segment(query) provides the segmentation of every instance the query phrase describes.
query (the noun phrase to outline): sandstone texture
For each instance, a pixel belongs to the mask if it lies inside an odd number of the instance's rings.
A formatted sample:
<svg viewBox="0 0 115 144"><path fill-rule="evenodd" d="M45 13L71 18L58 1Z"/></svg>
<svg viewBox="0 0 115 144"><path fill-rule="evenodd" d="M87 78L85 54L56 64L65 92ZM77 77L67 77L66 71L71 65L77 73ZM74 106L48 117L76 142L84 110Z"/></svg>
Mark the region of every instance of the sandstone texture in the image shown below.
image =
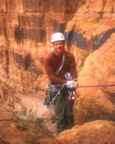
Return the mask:
<svg viewBox="0 0 115 144"><path fill-rule="evenodd" d="M115 0L100 0L96 1L92 0L41 0L0 0L0 100L4 100L1 103L1 115L0 126L3 130L0 134L0 143L9 143L13 144L18 143L32 143L31 135L33 135L33 130L36 126L36 125L27 132L23 132L17 129L16 121L11 119L11 107L22 114L22 115L34 120L38 117L44 119L46 124L52 132L56 127L51 128L51 121L50 124L46 122L53 114L53 110L49 109L43 105L43 100L45 96L45 86L49 81L44 70L44 56L53 49L50 39L52 33L59 31L63 32L66 38L66 49L70 51L75 55L76 63L76 67L78 71L78 80L79 86L76 90L78 97L75 101L74 108L74 117L75 127L67 132L65 131L58 136L58 142L63 144L64 143L93 144L111 144L115 143L115 139L113 136L115 133L115 86L96 87L84 88L78 88L81 86L113 85L115 84L115 63L114 65L115 57ZM41 140L36 132L33 143L51 143L47 136L47 132L40 133L40 137L45 138ZM4 102L8 108L7 107L4 115ZM20 142L18 138L18 134L20 139L20 137L24 136ZM39 131L42 127L37 126ZM54 138L53 143L57 143ZM20 115L14 112L16 116ZM9 136L5 135L10 132ZM68 140L64 140L66 136ZM52 139L52 133L50 138ZM27 135L31 136L27 137Z"/></svg>
<svg viewBox="0 0 115 144"><path fill-rule="evenodd" d="M68 143L77 144L105 144L105 143L110 144L114 144L115 142L114 133L115 135L115 122L110 121L106 121L96 120L98 121L94 121L87 123L83 124L85 125L80 126L76 126L70 130L63 131L60 135L57 136L57 140L62 141L64 142L62 143L70 144Z"/></svg>
<svg viewBox="0 0 115 144"><path fill-rule="evenodd" d="M41 143L41 144L45 143L49 143L54 144L59 143L53 136L50 131L49 131L44 127L42 119L37 118L35 119L31 119L27 117L26 116L21 114L20 112L13 108L4 101L1 98L0 100L0 116L1 114L0 121L0 130L1 128L0 135L0 143L3 144L17 144L15 143L22 144L30 144L34 143L38 144Z"/></svg>
<svg viewBox="0 0 115 144"><path fill-rule="evenodd" d="M80 124L82 124L87 121L87 122L90 121L97 119L102 119L111 120L115 121L115 85L114 87L115 81L115 66L113 63L113 62L115 58L115 49L114 44L115 40L115 36L114 34L110 36L110 37L105 44L103 44L99 50L97 50L88 56L81 71L80 71L78 80L80 86L85 86L87 87L77 89L77 94L78 92L79 97L76 101L74 106L75 114L75 123Z"/></svg>

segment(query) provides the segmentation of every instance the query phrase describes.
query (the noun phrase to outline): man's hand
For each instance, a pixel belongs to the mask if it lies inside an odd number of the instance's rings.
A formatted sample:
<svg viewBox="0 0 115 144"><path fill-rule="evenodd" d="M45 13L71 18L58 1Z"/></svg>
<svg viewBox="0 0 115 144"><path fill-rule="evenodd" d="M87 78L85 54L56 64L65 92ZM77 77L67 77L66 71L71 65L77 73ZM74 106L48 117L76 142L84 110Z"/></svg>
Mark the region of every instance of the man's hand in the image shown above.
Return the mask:
<svg viewBox="0 0 115 144"><path fill-rule="evenodd" d="M74 87L78 85L78 82L73 80L71 81L67 81L66 86L70 88Z"/></svg>
<svg viewBox="0 0 115 144"><path fill-rule="evenodd" d="M75 90L74 92L70 92L69 95L68 99L71 100L75 100Z"/></svg>

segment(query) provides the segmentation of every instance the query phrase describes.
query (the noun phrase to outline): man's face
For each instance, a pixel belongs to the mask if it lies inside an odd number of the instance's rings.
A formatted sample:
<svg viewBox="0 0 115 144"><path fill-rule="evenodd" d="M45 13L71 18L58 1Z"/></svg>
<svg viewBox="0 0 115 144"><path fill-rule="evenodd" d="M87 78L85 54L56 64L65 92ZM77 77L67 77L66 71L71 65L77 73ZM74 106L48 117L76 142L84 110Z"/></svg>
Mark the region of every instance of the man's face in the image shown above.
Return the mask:
<svg viewBox="0 0 115 144"><path fill-rule="evenodd" d="M53 43L54 48L56 53L58 56L62 54L64 50L64 41L57 41Z"/></svg>

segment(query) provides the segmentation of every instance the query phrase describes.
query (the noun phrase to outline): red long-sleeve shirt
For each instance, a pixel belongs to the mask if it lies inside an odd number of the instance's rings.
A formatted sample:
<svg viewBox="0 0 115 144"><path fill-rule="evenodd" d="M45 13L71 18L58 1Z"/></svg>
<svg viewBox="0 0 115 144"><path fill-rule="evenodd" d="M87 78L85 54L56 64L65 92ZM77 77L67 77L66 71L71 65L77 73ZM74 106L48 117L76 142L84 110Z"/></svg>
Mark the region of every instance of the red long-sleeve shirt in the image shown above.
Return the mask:
<svg viewBox="0 0 115 144"><path fill-rule="evenodd" d="M65 59L64 64L61 70L58 74L57 76L55 73L61 65L62 63L62 55L61 57L57 57L56 54L52 53L54 54L51 53L47 55L44 59L44 63L46 72L51 82L54 83L63 84L67 82L67 80L64 75L66 74L64 73L70 72L72 77L72 79L76 79L77 77L76 64L75 59L73 54L67 51L64 51L65 55Z"/></svg>

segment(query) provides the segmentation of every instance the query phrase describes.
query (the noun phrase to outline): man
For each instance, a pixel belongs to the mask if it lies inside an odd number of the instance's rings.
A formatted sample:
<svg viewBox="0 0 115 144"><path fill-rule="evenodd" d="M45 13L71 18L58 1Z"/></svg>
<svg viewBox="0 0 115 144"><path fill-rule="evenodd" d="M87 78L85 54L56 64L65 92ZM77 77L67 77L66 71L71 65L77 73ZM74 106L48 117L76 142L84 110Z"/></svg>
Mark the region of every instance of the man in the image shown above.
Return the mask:
<svg viewBox="0 0 115 144"><path fill-rule="evenodd" d="M56 118L57 128L57 133L59 133L65 129L67 128L71 128L73 125L73 113L71 97L73 95L69 96L69 93L71 93L74 91L70 87L76 86L78 84L73 80L71 80L77 78L76 66L75 59L73 54L67 51L66 52L64 48L65 44L65 38L63 34L59 32L55 33L54 33L51 38L51 42L53 43L54 51L48 54L44 59L45 69L50 81L51 85L55 86L59 93L60 90L60 93L56 97L54 102L53 103ZM67 77L67 74L69 74L69 77Z"/></svg>

